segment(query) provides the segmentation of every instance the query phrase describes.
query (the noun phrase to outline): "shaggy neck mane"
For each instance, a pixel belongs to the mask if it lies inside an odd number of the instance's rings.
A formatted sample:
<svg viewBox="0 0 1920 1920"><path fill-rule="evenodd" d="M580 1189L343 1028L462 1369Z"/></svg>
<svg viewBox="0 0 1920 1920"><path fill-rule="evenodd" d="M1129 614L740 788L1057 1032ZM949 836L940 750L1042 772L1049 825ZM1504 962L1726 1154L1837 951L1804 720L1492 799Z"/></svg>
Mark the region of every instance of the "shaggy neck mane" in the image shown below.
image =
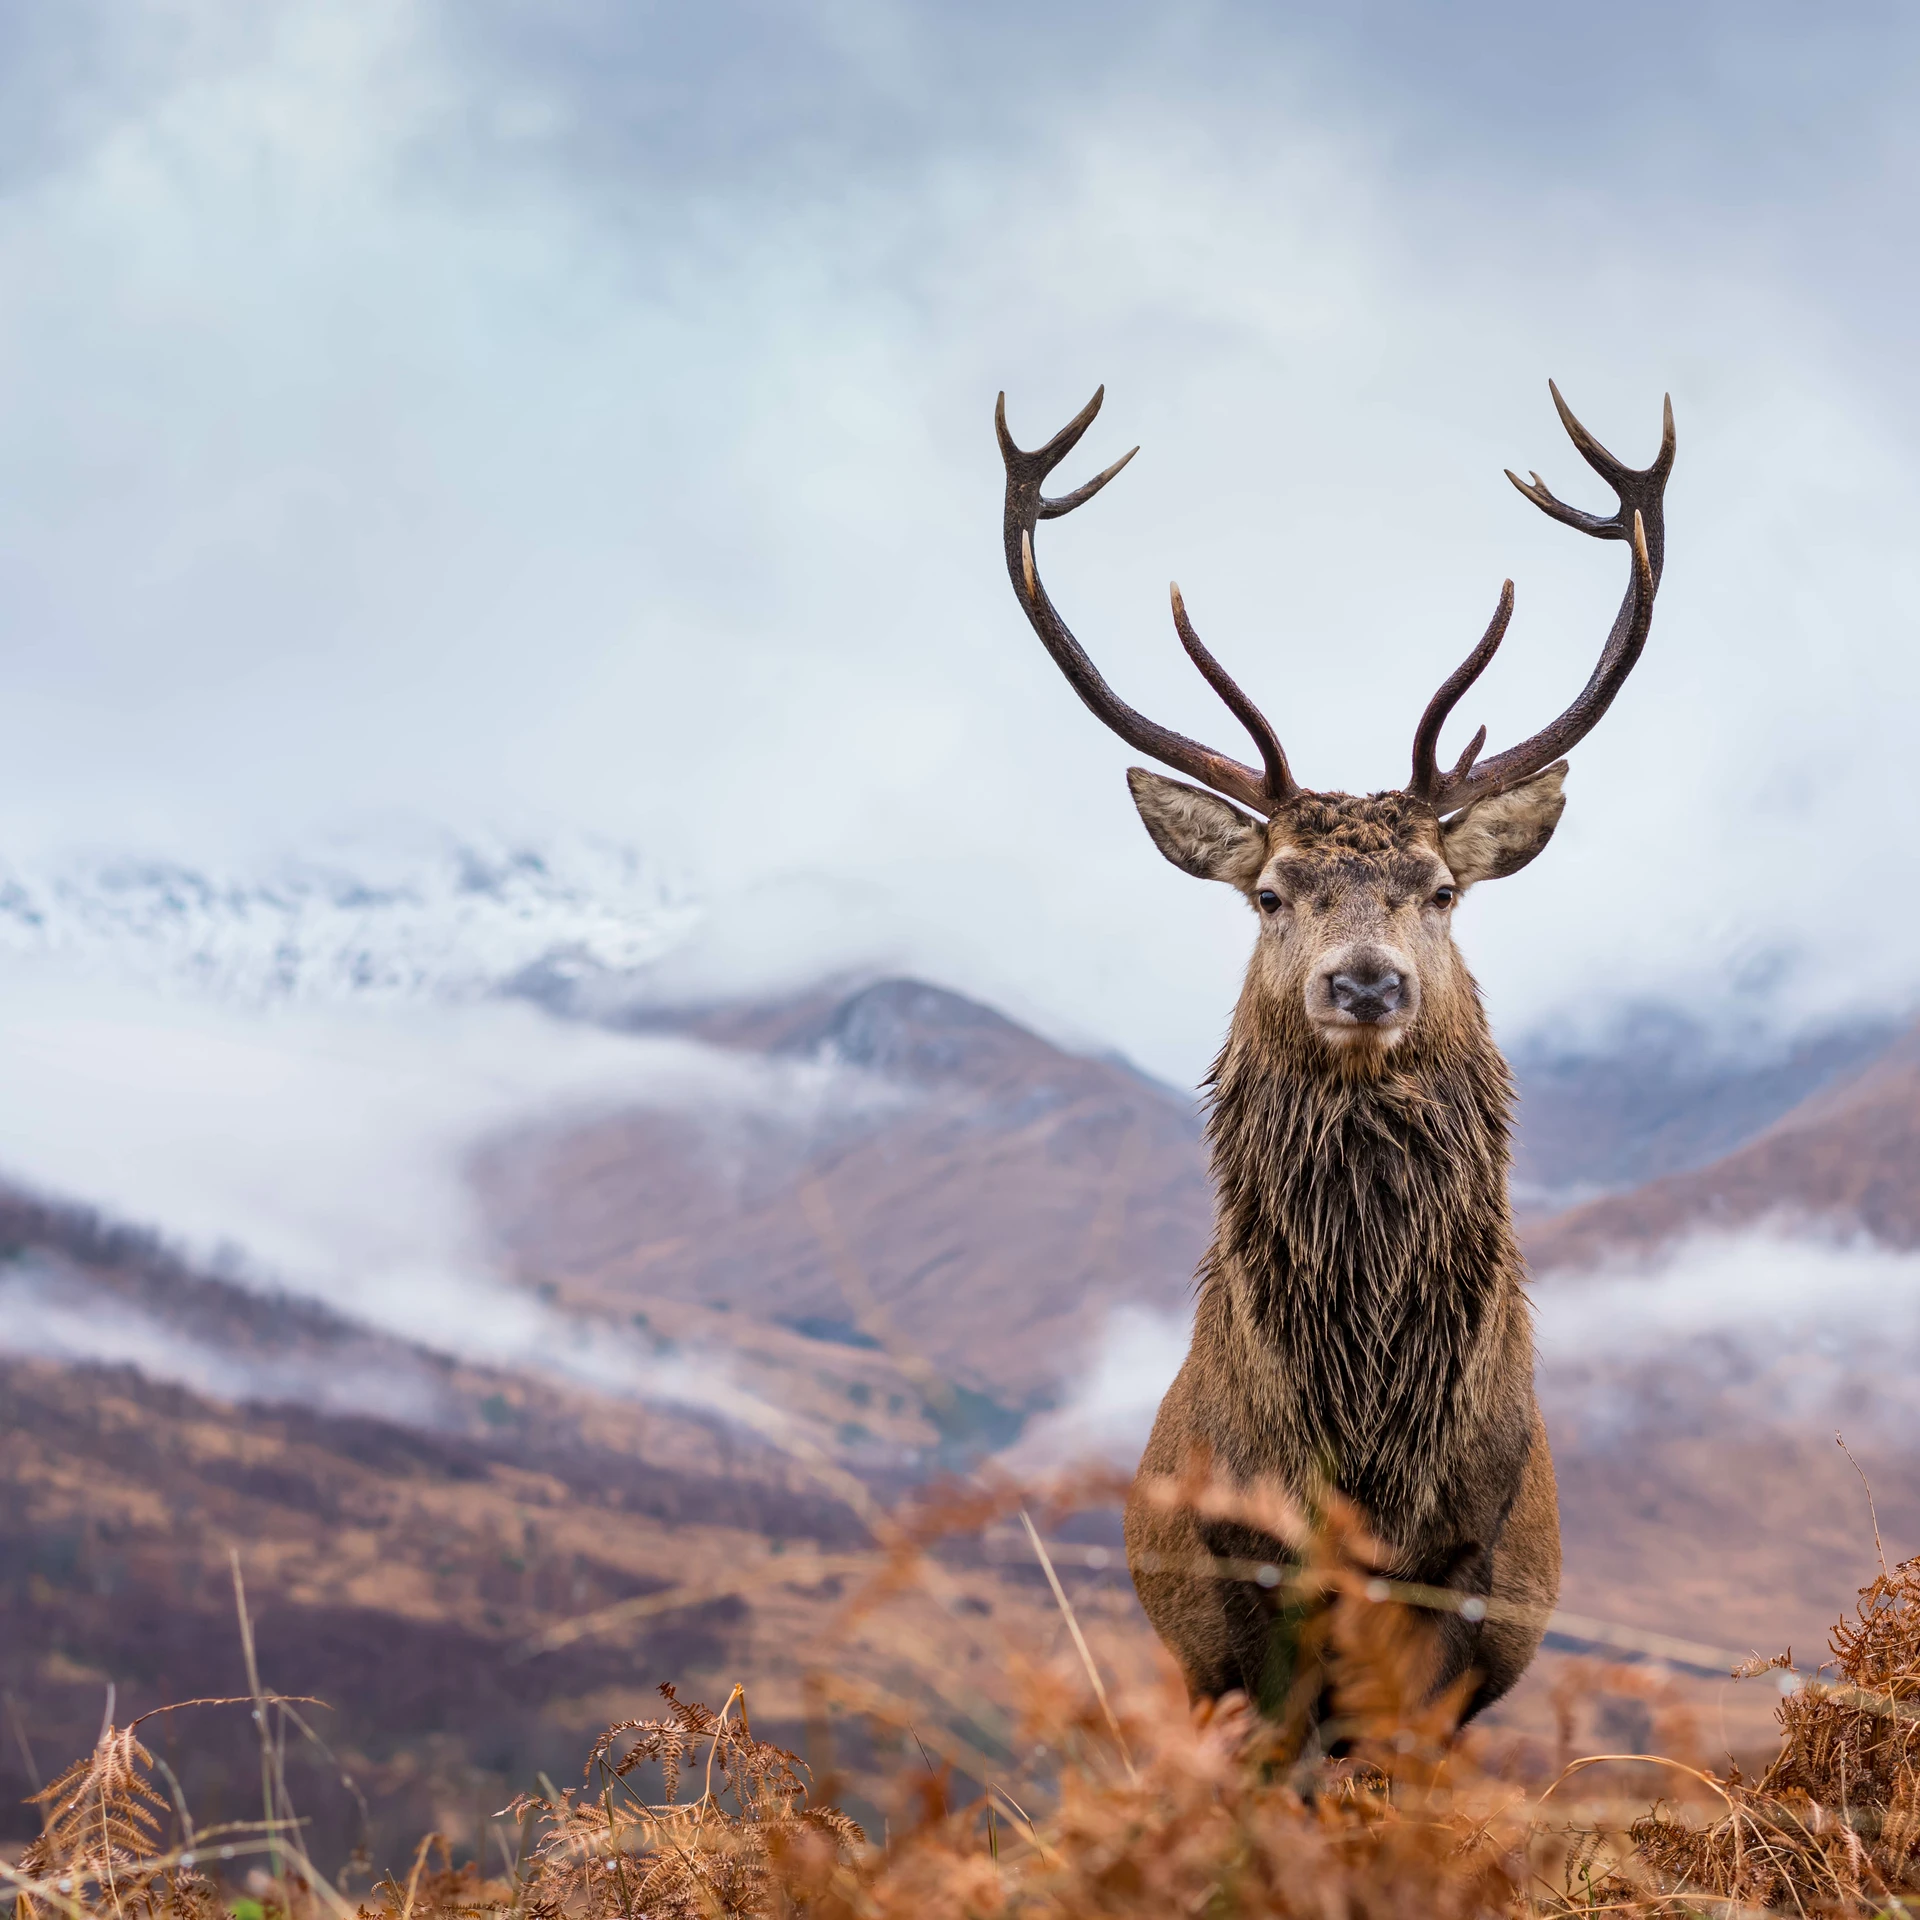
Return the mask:
<svg viewBox="0 0 1920 1920"><path fill-rule="evenodd" d="M1213 1069L1208 1130L1219 1203L1216 1239L1203 1270L1202 1289L1227 1289L1227 1309L1256 1356L1269 1349L1288 1383L1295 1436L1368 1511L1388 1539L1404 1538L1430 1497L1464 1379L1520 1269L1506 1196L1512 1082L1476 1002L1452 1031L1361 1060L1331 1053L1314 1034L1249 993L1237 1009L1229 1039Z"/></svg>

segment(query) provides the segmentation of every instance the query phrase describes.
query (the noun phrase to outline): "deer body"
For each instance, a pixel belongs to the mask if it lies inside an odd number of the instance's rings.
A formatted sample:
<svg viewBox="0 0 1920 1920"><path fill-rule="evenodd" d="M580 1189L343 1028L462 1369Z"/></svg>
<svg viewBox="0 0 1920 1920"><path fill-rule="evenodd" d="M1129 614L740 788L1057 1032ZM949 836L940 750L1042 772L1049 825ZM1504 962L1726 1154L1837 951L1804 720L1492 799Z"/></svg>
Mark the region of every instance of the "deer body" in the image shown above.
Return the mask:
<svg viewBox="0 0 1920 1920"><path fill-rule="evenodd" d="M1266 1707L1299 1696L1286 1541L1174 1492L1199 1467L1232 1486L1277 1488L1299 1501L1329 1486L1362 1510L1393 1577L1460 1596L1430 1613L1435 1690L1470 1675L1470 1713L1510 1688L1537 1649L1558 1590L1560 1546L1552 1461L1533 1387L1532 1327L1507 1197L1510 1080L1450 926L1457 901L1474 885L1519 871L1544 848L1563 809L1564 754L1604 713L1644 647L1663 556L1662 497L1675 446L1669 407L1660 455L1648 470L1627 469L1587 434L1553 392L1574 444L1620 495L1620 511L1605 518L1562 505L1538 479L1516 485L1556 520L1631 546L1630 583L1597 667L1575 704L1537 736L1483 762L1484 728L1447 773L1434 757L1446 717L1498 650L1513 609L1510 581L1486 635L1430 702L1416 733L1408 787L1367 797L1302 790L1267 720L1201 643L1174 588L1174 620L1185 650L1260 747L1258 770L1157 725L1114 695L1051 605L1034 566L1035 527L1090 499L1126 462L1058 501L1042 497L1039 484L1087 429L1102 395L1039 452L1022 452L996 418L1008 474L1006 545L1010 577L1034 628L1085 703L1129 743L1204 783L1194 787L1136 767L1128 781L1149 835L1174 865L1242 892L1259 926L1244 986L1210 1082L1216 1233L1201 1267L1192 1348L1159 1413L1126 1516L1129 1561L1143 1605L1199 1699L1241 1690Z"/></svg>
<svg viewBox="0 0 1920 1920"><path fill-rule="evenodd" d="M1448 976L1422 973L1424 1017L1398 1046L1331 1049L1302 1017L1280 956L1259 956L1213 1072L1209 1131L1218 1208L1215 1238L1203 1262L1191 1353L1162 1405L1141 1468L1143 1487L1173 1483L1198 1459L1237 1484L1277 1484L1299 1499L1323 1476L1363 1509L1400 1579L1520 1606L1537 1624L1436 1613L1439 1683L1475 1669L1485 1699L1503 1693L1531 1657L1558 1589L1559 1541L1551 1458L1532 1386L1532 1331L1507 1204L1508 1075L1458 953ZM1253 1582L1193 1577L1208 1562L1286 1564L1286 1543L1162 1504L1142 1490L1127 1510L1128 1553L1144 1608L1200 1696L1236 1690L1271 1701L1289 1681L1274 1632L1276 1597ZM1331 858L1355 866L1408 862L1407 882L1430 895L1430 861L1443 858L1432 823L1402 803L1316 801L1266 830L1301 883L1300 812L1349 844Z"/></svg>

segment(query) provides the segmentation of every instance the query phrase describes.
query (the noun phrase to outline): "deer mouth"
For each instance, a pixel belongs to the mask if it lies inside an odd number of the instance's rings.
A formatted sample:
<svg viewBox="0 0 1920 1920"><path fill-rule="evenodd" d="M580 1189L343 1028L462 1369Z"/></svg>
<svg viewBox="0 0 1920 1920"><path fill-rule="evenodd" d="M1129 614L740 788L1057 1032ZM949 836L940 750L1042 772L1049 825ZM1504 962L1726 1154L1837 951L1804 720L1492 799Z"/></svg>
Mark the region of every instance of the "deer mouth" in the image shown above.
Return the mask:
<svg viewBox="0 0 1920 1920"><path fill-rule="evenodd" d="M1314 1025L1322 1041L1338 1053L1359 1055L1386 1053L1399 1044L1406 1032L1407 1024L1403 1019L1372 1021L1361 1021L1345 1014L1316 1018Z"/></svg>

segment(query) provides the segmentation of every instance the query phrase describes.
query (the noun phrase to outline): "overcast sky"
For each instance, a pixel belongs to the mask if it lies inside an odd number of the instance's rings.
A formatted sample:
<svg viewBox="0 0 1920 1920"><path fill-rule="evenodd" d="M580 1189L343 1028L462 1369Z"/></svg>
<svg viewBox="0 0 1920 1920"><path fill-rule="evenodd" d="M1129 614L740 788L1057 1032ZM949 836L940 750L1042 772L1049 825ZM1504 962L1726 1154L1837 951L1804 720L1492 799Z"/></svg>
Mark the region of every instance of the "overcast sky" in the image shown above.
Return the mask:
<svg viewBox="0 0 1920 1920"><path fill-rule="evenodd" d="M1249 752L1177 650L1164 593L1177 576L1201 631L1277 721L1303 780L1357 791L1402 781L1415 717L1515 576L1519 611L1502 660L1449 739L1486 720L1497 748L1544 723L1584 682L1623 588L1623 552L1549 524L1500 475L1537 467L1564 497L1610 507L1553 418L1547 376L1623 457L1651 458L1666 389L1680 428L1667 579L1647 656L1604 728L1575 753L1567 821L1548 857L1467 903L1460 932L1507 1030L1657 992L1706 1009L1765 1002L1793 1020L1910 999L1920 978L1914 719L1920 711L1920 369L1914 349L1920 24L1901 6L1000 5L327 0L70 0L0 8L0 854L121 845L230 860L394 814L519 832L588 826L636 841L718 899L716 969L865 956L915 965L1191 1082L1219 1035L1249 938L1244 908L1161 863L1126 801L1126 750L1085 715L1034 642L1000 572L993 394L1031 445L1106 382L1108 409L1064 478L1144 446L1123 480L1040 542L1054 595L1122 692L1167 722Z"/></svg>

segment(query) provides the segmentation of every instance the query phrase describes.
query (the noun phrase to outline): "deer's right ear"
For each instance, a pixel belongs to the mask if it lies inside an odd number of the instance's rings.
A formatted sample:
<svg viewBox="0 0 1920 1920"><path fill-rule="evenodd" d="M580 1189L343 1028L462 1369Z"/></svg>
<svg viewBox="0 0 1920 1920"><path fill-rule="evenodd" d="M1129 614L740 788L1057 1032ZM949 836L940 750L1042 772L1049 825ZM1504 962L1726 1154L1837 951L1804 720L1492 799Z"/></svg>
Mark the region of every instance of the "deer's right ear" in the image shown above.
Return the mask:
<svg viewBox="0 0 1920 1920"><path fill-rule="evenodd" d="M1135 804L1157 848L1172 864L1197 877L1222 881L1244 890L1252 885L1268 855L1264 826L1218 796L1141 768L1131 768L1126 776Z"/></svg>

